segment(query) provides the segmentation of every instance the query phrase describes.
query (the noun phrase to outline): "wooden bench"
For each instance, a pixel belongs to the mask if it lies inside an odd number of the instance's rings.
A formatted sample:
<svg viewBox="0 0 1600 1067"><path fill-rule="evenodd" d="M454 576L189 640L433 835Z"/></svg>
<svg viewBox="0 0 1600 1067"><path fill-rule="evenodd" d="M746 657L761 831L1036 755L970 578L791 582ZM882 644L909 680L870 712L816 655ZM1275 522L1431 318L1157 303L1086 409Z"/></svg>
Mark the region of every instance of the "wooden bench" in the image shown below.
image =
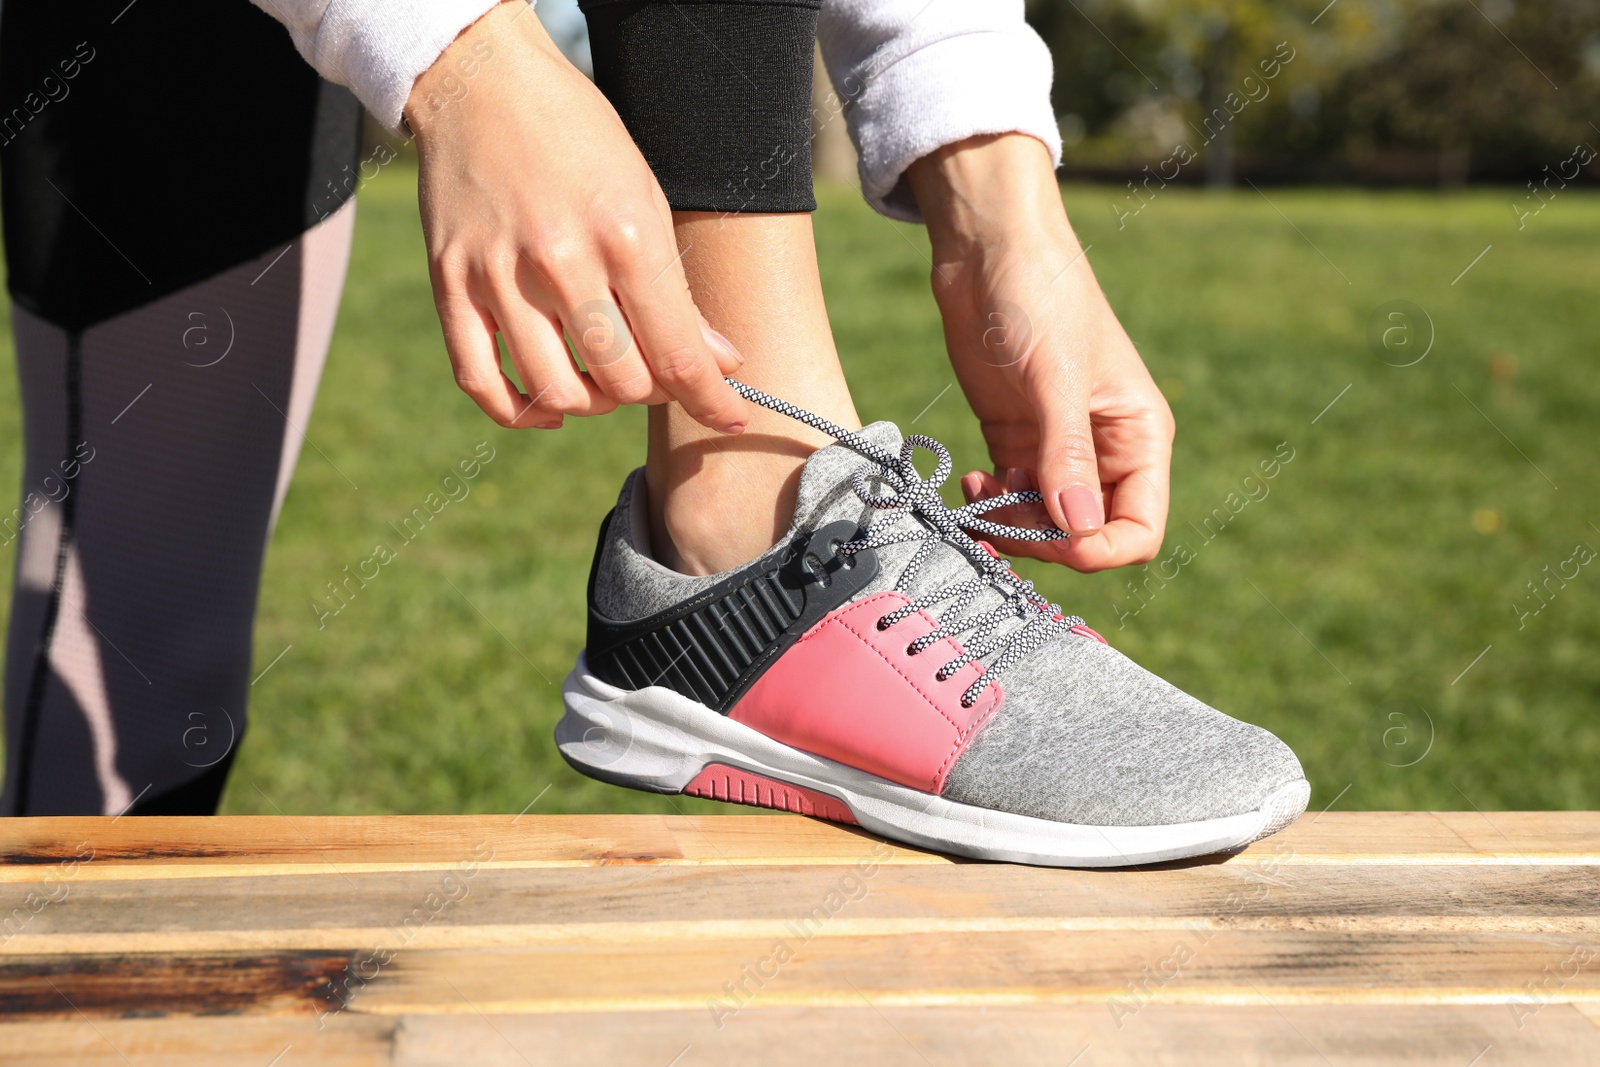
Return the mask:
<svg viewBox="0 0 1600 1067"><path fill-rule="evenodd" d="M1600 814L1324 813L1230 858L1121 871L1071 871L951 861L803 817L496 817L35 819L0 822L0 1064L466 1064L737 1065L1156 1064L1437 1064L1443 1067L1600 1064Z"/></svg>

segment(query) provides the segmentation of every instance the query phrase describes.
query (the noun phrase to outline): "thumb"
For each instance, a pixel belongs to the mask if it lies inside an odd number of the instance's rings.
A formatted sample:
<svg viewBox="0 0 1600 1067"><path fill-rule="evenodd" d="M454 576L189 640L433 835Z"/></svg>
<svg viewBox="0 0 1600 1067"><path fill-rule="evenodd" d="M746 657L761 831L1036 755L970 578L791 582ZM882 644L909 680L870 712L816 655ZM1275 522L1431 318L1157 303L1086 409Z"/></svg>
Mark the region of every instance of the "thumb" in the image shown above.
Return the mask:
<svg viewBox="0 0 1600 1067"><path fill-rule="evenodd" d="M733 375L745 361L745 357L741 354L731 340L711 326L702 314L699 318L699 324L702 337L713 355L722 374Z"/></svg>
<svg viewBox="0 0 1600 1067"><path fill-rule="evenodd" d="M1087 398L1048 390L1049 401L1041 405L1040 416L1041 453L1037 469L1045 508L1057 526L1076 535L1093 534L1105 525L1105 513Z"/></svg>

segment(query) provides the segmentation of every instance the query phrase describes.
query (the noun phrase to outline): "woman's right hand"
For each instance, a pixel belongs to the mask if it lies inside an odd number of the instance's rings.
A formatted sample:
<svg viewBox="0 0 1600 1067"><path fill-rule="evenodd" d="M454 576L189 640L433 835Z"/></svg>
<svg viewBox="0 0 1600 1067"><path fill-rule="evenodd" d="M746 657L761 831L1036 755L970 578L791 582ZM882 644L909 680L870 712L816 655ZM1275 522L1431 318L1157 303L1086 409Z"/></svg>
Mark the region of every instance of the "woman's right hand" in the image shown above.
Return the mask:
<svg viewBox="0 0 1600 1067"><path fill-rule="evenodd" d="M559 428L564 415L599 415L621 404L679 402L696 421L724 433L740 433L749 418L748 404L722 380L744 361L732 344L706 324L693 303L679 259L669 206L651 171L614 110L597 89L561 55L525 2L507 2L494 8L462 33L413 87L405 112L420 151L419 199L435 301L457 383L495 422L508 427ZM503 337L526 394L501 369L495 333ZM571 339L587 373L574 364L562 334Z"/></svg>

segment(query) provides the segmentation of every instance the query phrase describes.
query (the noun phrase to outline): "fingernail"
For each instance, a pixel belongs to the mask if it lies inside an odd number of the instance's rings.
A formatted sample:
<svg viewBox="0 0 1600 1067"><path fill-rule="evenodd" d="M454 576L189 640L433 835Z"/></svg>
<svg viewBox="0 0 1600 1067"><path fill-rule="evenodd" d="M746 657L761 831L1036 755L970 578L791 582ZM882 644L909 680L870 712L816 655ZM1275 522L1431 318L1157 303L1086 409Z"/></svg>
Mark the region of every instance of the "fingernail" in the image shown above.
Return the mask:
<svg viewBox="0 0 1600 1067"><path fill-rule="evenodd" d="M1102 500L1099 494L1082 485L1074 485L1060 492L1059 499L1062 511L1066 514L1069 530L1074 533L1088 533L1096 531L1104 525L1105 520Z"/></svg>
<svg viewBox="0 0 1600 1067"><path fill-rule="evenodd" d="M722 432L728 435L738 435L745 431L745 423L734 423L723 427Z"/></svg>
<svg viewBox="0 0 1600 1067"><path fill-rule="evenodd" d="M701 326L703 335L708 343L720 347L735 359L740 366L746 362L745 358L728 338L702 320Z"/></svg>

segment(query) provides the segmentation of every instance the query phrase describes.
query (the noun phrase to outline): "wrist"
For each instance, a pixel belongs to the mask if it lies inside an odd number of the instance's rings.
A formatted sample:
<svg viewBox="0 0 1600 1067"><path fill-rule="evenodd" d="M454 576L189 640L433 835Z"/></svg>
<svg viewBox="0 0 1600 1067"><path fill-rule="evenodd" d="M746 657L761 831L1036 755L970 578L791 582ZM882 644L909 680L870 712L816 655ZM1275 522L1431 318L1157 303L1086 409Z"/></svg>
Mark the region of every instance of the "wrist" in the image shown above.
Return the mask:
<svg viewBox="0 0 1600 1067"><path fill-rule="evenodd" d="M527 0L502 0L465 29L414 82L401 116L403 126L413 137L423 137L426 131L438 118L471 93L474 81L488 66L516 59L504 54L511 51L525 51L528 46L559 54L537 18L523 18L532 9Z"/></svg>
<svg viewBox="0 0 1600 1067"><path fill-rule="evenodd" d="M1048 149L1034 137L1018 133L980 135L942 147L911 163L905 174L926 223L933 246L959 255L974 246L1011 238L1075 239L1067 222Z"/></svg>

